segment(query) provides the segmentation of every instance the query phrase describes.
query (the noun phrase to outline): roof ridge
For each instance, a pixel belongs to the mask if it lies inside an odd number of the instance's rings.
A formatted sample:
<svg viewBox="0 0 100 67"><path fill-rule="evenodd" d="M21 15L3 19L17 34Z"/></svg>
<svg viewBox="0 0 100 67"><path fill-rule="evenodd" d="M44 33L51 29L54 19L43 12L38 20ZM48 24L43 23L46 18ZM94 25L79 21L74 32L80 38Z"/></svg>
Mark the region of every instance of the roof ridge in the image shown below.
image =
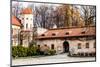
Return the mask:
<svg viewBox="0 0 100 67"><path fill-rule="evenodd" d="M70 29L81 28L87 28L85 27L89 28L86 26L82 26L84 27L68 27L70 28L66 27L61 28L57 28L47 29L50 30L54 30L65 29ZM94 26L89 26L92 27L96 27Z"/></svg>

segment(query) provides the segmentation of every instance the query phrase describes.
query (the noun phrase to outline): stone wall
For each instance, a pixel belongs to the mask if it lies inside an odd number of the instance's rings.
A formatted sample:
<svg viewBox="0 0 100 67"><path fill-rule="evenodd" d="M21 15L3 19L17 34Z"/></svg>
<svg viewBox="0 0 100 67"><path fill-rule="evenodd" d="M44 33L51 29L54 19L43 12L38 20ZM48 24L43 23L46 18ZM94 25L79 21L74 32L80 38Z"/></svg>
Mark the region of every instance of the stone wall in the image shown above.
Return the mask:
<svg viewBox="0 0 100 67"><path fill-rule="evenodd" d="M17 46L19 43L20 42L19 39L20 27L15 25L12 25L12 35L11 33L12 39L12 44L13 46Z"/></svg>
<svg viewBox="0 0 100 67"><path fill-rule="evenodd" d="M63 47L62 46L64 41L62 40L56 39L52 39L54 40L39 40L37 41L37 45L44 46L45 45L49 46L50 50L51 49L51 45L54 44L54 48L57 52L58 53L64 52L63 51Z"/></svg>
<svg viewBox="0 0 100 67"><path fill-rule="evenodd" d="M86 52L90 53L91 52L95 52L94 43L95 45L95 39L93 40L87 40L83 41L79 40L67 40L69 44L69 51L73 54L77 54L79 52ZM54 49L56 50L57 54L64 52L63 51L63 44L65 40L63 39L48 39L50 40L46 39L48 40L39 40L37 41L37 45L43 46L46 45L51 49L51 45L54 44ZM78 43L81 43L81 49L78 49ZM89 43L89 48L86 48L86 43Z"/></svg>
<svg viewBox="0 0 100 67"><path fill-rule="evenodd" d="M95 44L95 40L87 40L87 41L74 40L74 41L73 40L69 40L70 47L69 46L70 50L69 50L72 54L77 54L77 53L91 53L91 52L95 52L95 48L94 47L96 44ZM81 43L81 49L78 49L78 44ZM89 48L86 48L86 43L89 43ZM94 45L95 44L95 45Z"/></svg>

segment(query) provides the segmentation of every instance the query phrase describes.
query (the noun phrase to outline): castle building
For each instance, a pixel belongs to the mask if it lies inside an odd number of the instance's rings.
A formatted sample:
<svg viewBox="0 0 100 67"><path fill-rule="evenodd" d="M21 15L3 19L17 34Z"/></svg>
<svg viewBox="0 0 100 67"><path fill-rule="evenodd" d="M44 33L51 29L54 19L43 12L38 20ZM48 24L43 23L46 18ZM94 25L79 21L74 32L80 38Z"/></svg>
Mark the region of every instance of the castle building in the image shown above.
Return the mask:
<svg viewBox="0 0 100 67"><path fill-rule="evenodd" d="M51 49L57 50L56 51L57 54L65 52L69 52L72 54L70 55L83 53L85 54L90 53L94 53L95 55L96 41L95 42L96 35L95 28L94 26L92 27L80 27L66 28L56 28L47 30L46 32L41 35L40 35L36 38L37 42L37 45L41 47L45 46L45 45L49 47Z"/></svg>
<svg viewBox="0 0 100 67"><path fill-rule="evenodd" d="M31 8L26 8L22 10L21 15L21 22L23 25L23 30L27 30L31 31L33 28L33 13Z"/></svg>
<svg viewBox="0 0 100 67"><path fill-rule="evenodd" d="M35 37L36 43L38 46L43 47L47 46L48 48L56 50L56 52L57 54L65 52L67 52L71 53L71 55L83 53L85 54L90 53L95 53L96 51L95 52L96 44L96 31L95 26L85 27L86 26L79 27L63 28L57 28L55 25L53 29L49 29L39 28L41 27L36 28L36 31L37 37ZM12 44L15 46L19 45L19 44L25 47L28 47L29 45L32 41L34 37L33 32L34 34L34 23L33 19L34 21L34 16L33 12L31 8L27 8L23 9L20 15L20 21L17 17L13 16L12 17Z"/></svg>
<svg viewBox="0 0 100 67"><path fill-rule="evenodd" d="M21 13L18 19L17 17L14 16L14 17L12 16L12 29L13 29L13 25L15 25L14 23L17 23L16 27L17 26L18 30L20 30L20 31L15 30L15 31L11 32L14 33L17 32L17 34L19 37L16 37L17 38L17 40L20 40L17 42L17 45L19 44L20 45L24 46L24 47L28 47L30 43L32 42L33 39L33 36L34 36L33 34L35 33L35 31L36 31L36 33L37 35L40 35L48 30L43 28L39 27L38 28L35 28L35 26L34 26L34 15L32 9L31 8L26 8L21 11ZM12 42L16 42L14 40ZM16 19L16 21L14 20L13 19ZM19 21L19 20L21 20ZM34 30L36 30L34 31ZM13 35L12 36L13 36ZM14 43L13 44L14 44Z"/></svg>
<svg viewBox="0 0 100 67"><path fill-rule="evenodd" d="M19 38L19 34L21 30L21 23L19 19L17 17L13 16L12 17L11 21L12 27L11 25L12 29L11 31L12 37L12 42L13 46L17 46L20 42Z"/></svg>
<svg viewBox="0 0 100 67"><path fill-rule="evenodd" d="M32 42L33 30L33 22L34 24L33 19L33 13L31 8L26 8L21 11L21 15L20 16L21 22L23 26L21 30L21 35L22 33L21 37L22 35L22 40L21 38L22 42L21 44L26 47L28 47L31 42Z"/></svg>

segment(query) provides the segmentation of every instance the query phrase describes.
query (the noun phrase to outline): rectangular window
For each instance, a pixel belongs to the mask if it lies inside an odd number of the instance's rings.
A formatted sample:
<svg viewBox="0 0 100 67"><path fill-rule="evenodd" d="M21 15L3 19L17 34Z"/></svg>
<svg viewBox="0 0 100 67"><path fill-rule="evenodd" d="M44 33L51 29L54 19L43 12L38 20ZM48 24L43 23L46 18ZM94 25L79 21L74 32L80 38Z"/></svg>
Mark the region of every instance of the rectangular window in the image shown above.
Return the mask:
<svg viewBox="0 0 100 67"><path fill-rule="evenodd" d="M54 49L54 44L52 44L51 47L51 49Z"/></svg>
<svg viewBox="0 0 100 67"><path fill-rule="evenodd" d="M81 43L78 43L78 49L81 49Z"/></svg>
<svg viewBox="0 0 100 67"><path fill-rule="evenodd" d="M28 18L25 19L28 20Z"/></svg>
<svg viewBox="0 0 100 67"><path fill-rule="evenodd" d="M28 27L28 22L26 25L26 30Z"/></svg>
<svg viewBox="0 0 100 67"><path fill-rule="evenodd" d="M89 48L89 43L86 43L86 48Z"/></svg>

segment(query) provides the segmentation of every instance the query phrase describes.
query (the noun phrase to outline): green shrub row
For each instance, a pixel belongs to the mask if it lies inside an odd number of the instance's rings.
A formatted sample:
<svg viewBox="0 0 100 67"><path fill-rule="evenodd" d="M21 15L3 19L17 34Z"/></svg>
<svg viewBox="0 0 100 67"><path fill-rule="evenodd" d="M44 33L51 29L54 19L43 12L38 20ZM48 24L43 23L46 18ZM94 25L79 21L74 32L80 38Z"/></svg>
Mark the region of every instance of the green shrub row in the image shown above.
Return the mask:
<svg viewBox="0 0 100 67"><path fill-rule="evenodd" d="M47 51L44 51L44 55L55 55L56 54L56 50L52 49L48 49Z"/></svg>
<svg viewBox="0 0 100 67"><path fill-rule="evenodd" d="M40 51L40 49L36 46L27 47L17 46L13 46L12 49L12 57L16 58L17 57L23 57L32 56L45 55L55 55L56 51L52 49L47 49L49 50L42 52L44 51Z"/></svg>
<svg viewBox="0 0 100 67"><path fill-rule="evenodd" d="M13 47L12 48L12 56L15 57L26 57L27 56L28 48L27 48L20 46L15 46Z"/></svg>

